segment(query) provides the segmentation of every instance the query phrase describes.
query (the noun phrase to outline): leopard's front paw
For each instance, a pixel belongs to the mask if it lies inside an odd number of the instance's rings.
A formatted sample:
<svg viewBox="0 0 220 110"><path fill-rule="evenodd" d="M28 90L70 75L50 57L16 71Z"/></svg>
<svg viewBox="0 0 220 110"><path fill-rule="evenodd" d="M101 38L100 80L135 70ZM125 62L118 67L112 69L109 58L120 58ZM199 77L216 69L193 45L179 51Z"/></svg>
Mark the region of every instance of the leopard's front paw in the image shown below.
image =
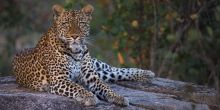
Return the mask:
<svg viewBox="0 0 220 110"><path fill-rule="evenodd" d="M98 103L98 99L95 95L90 92L88 93L90 94L83 94L77 98L77 102L78 101L85 105L86 106L92 106L97 104Z"/></svg>
<svg viewBox="0 0 220 110"><path fill-rule="evenodd" d="M151 80L152 79L155 77L155 73L149 70L148 71L147 69L145 74L147 75L147 78Z"/></svg>
<svg viewBox="0 0 220 110"><path fill-rule="evenodd" d="M96 96L92 96L94 97L89 97L85 98L83 102L85 106L92 106L97 104L98 100Z"/></svg>
<svg viewBox="0 0 220 110"><path fill-rule="evenodd" d="M108 102L110 102L120 106L129 106L129 100L127 98L120 96L115 96L113 97L108 99Z"/></svg>
<svg viewBox="0 0 220 110"><path fill-rule="evenodd" d="M122 101L121 105L124 106L129 106L129 100L127 98L123 97L121 98L123 98Z"/></svg>
<svg viewBox="0 0 220 110"><path fill-rule="evenodd" d="M141 73L140 77L138 77L137 81L140 82L148 83L152 81L152 80L155 76L155 73L149 70L144 70L143 73Z"/></svg>

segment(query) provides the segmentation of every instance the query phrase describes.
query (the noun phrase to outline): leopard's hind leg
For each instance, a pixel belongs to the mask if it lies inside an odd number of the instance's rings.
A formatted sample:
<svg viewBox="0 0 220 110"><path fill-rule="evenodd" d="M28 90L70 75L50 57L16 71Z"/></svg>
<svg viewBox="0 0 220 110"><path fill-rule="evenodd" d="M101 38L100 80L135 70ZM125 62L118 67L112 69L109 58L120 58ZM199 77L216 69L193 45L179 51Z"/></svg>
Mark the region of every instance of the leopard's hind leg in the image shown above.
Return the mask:
<svg viewBox="0 0 220 110"><path fill-rule="evenodd" d="M97 73L100 78L101 79L106 82L113 82L123 80L137 81L144 82L148 82L155 77L155 73L149 70L145 70L137 68L121 68L113 67L109 65L108 64L94 58L93 57L92 62L94 67Z"/></svg>

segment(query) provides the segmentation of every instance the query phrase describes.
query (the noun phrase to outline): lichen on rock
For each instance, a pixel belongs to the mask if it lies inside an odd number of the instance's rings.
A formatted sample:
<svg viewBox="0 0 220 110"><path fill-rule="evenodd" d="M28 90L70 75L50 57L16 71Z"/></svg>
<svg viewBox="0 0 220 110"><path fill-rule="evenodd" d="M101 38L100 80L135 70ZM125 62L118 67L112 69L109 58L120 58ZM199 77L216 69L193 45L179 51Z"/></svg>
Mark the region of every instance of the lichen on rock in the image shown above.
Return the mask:
<svg viewBox="0 0 220 110"><path fill-rule="evenodd" d="M15 81L15 78L11 76L7 77L0 77L0 110L33 110L37 109L50 110L67 110L96 109L100 110L107 109L112 109L135 110L140 109L146 110L144 109L163 110L201 110L218 109L219 98L217 96L217 92L215 89L184 82L160 78L155 78L151 83L147 84L136 82L119 82L116 84L110 84L111 88L118 93L129 99L130 103L129 107L120 107L106 102L100 101L100 103L95 106L86 107L74 100L66 97L55 95L49 93L32 91L28 89L18 86Z"/></svg>

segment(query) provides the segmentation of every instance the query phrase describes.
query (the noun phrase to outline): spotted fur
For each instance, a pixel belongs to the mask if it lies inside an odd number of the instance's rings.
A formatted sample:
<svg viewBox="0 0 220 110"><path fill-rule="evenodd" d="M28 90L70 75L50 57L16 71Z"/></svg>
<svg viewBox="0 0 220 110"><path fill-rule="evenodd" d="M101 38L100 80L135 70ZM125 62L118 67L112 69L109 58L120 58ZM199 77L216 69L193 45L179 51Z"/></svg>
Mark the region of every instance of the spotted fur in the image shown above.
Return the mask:
<svg viewBox="0 0 220 110"><path fill-rule="evenodd" d="M16 54L13 60L13 70L15 74L17 82L21 85L28 88L39 91L47 91L51 93L60 95L75 99L87 105L94 105L98 102L96 96L101 99L118 105L125 106L129 105L128 100L111 90L109 86L104 83L109 81L112 82L120 80L124 80L145 81L152 78L155 75L152 72L135 68L120 68L112 67L109 65L96 59L91 58L87 47L85 44L85 39L89 34L89 24L91 20L91 15L93 11L93 7L89 4L80 10L76 10L66 11L62 7L58 5L54 5L53 8L54 16L54 20L53 24L49 29L46 34L44 34L36 46L36 47L28 49L24 49Z"/></svg>
<svg viewBox="0 0 220 110"><path fill-rule="evenodd" d="M93 58L92 57L92 62L95 69L100 79L106 82L113 82L125 80L128 81L134 81L143 82L147 82L151 81L154 77L155 75L152 71L148 70L145 70L137 68L122 68L112 67L112 66L105 63L97 59Z"/></svg>

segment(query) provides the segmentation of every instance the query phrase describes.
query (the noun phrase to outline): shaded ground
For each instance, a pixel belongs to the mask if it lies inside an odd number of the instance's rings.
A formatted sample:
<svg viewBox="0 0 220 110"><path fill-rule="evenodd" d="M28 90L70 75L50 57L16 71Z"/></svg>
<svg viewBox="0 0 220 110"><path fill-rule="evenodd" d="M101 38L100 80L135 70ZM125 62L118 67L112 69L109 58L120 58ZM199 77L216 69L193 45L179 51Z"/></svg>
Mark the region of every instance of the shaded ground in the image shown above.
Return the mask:
<svg viewBox="0 0 220 110"><path fill-rule="evenodd" d="M66 110L96 109L100 110L107 109L120 109L127 110L146 109L169 110L218 110L219 102L219 96L216 95L217 91L211 88L206 87L183 82L166 79L160 78L155 78L151 84L146 84L134 82L120 82L116 84L110 84L111 88L116 91L120 94L128 98L130 102L130 106L121 108L121 107L101 101L97 106L85 107L77 102L68 98L47 93L37 92L31 91L27 89L19 87L15 82L15 78L10 76L11 77L0 77L0 110L36 110L40 109L53 110Z"/></svg>

